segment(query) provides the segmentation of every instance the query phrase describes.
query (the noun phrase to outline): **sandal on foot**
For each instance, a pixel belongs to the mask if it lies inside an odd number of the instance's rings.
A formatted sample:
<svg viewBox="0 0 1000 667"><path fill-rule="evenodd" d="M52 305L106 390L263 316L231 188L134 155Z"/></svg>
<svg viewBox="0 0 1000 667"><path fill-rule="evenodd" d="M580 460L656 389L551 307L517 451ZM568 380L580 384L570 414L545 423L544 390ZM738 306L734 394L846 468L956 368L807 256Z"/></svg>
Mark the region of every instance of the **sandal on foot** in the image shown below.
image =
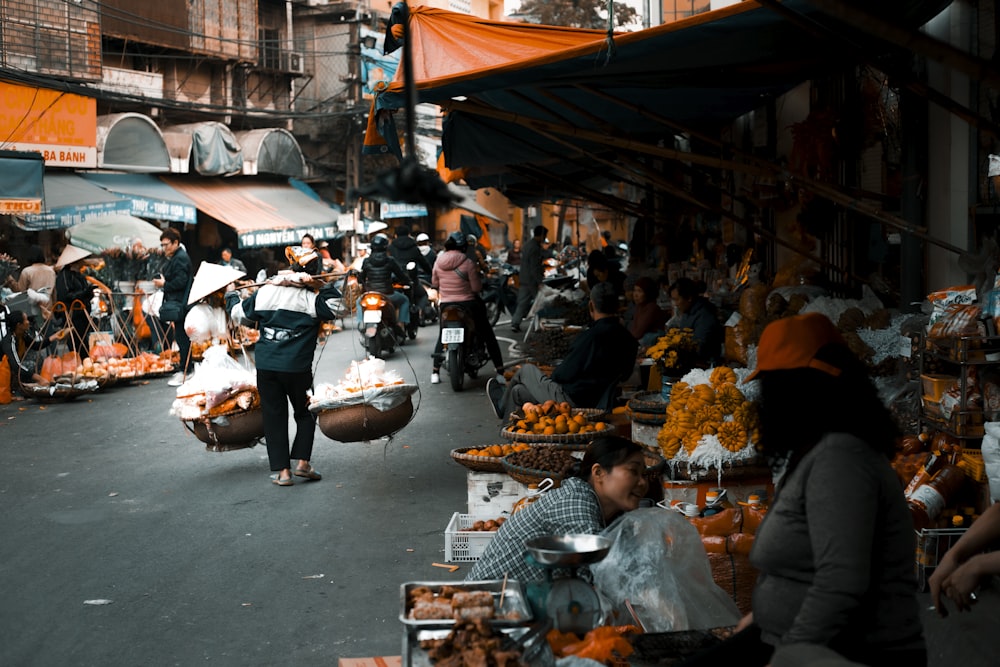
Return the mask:
<svg viewBox="0 0 1000 667"><path fill-rule="evenodd" d="M272 478L272 483L281 486L289 486L294 485L294 480L290 477L282 479L280 475Z"/></svg>
<svg viewBox="0 0 1000 667"><path fill-rule="evenodd" d="M298 468L294 470L294 475L312 480L317 481L322 479L322 475L311 466L304 468Z"/></svg>

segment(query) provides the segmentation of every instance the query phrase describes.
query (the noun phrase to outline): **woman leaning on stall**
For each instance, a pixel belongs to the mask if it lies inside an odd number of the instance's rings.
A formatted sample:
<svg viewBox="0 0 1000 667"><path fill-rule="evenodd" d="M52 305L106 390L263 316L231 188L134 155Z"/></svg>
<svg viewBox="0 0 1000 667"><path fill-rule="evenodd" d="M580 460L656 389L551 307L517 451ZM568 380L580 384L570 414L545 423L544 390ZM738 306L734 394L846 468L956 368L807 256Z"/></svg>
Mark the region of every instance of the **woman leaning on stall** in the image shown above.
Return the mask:
<svg viewBox="0 0 1000 667"><path fill-rule="evenodd" d="M766 326L758 345L757 368L747 379L760 379L759 410L762 448L778 478L775 497L756 534L749 561L760 572L752 597L752 613L739 624L740 631L715 650L684 663L684 667L735 664L745 667L798 664L791 657L803 651L834 651L848 660L869 666L900 665L919 667L927 664L914 570L915 536L903 491L890 463L900 431L881 401L863 363L851 351L832 322L820 313L782 318Z"/></svg>
<svg viewBox="0 0 1000 667"><path fill-rule="evenodd" d="M545 493L539 499L512 515L503 524L467 577L468 581L509 578L526 583L545 579L545 570L528 564L524 559L525 541L543 535L600 534L618 515L638 508L648 489L648 482L644 476L646 465L643 447L629 440L614 436L597 436L588 447L573 476L563 480L560 486Z"/></svg>

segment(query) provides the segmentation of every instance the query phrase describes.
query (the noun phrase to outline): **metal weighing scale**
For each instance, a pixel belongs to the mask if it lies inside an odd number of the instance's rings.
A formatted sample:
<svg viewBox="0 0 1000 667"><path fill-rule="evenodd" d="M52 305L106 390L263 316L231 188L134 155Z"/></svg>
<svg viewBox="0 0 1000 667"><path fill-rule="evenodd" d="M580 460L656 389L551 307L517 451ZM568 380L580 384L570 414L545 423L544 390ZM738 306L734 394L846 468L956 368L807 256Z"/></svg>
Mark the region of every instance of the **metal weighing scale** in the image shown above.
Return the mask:
<svg viewBox="0 0 1000 667"><path fill-rule="evenodd" d="M601 624L603 615L599 596L591 585L576 575L578 567L601 561L610 550L612 542L609 538L598 535L547 535L530 539L525 542L526 553L525 558L531 564L546 570L546 579L542 582L533 582L527 586L527 596L537 619L549 619L555 628L563 632L573 632L581 637ZM569 575L555 574L557 569L568 570Z"/></svg>

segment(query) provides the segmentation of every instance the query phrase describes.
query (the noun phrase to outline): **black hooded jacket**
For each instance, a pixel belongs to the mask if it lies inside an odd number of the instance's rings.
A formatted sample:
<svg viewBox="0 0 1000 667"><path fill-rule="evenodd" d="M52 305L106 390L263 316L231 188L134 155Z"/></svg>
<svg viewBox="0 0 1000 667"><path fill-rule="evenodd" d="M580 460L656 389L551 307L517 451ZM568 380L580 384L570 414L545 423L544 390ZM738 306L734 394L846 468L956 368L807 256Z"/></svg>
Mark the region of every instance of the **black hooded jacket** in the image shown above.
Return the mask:
<svg viewBox="0 0 1000 667"><path fill-rule="evenodd" d="M394 291L393 285L394 279L398 282L410 285L410 280L406 273L397 261L385 251L373 250L372 254L363 261L361 272L361 282L365 291L375 291L390 296Z"/></svg>
<svg viewBox="0 0 1000 667"><path fill-rule="evenodd" d="M400 236L396 237L389 245L389 253L404 269L410 261L415 262L419 273L430 275L433 267L428 262L426 258L420 251L415 241L411 236Z"/></svg>

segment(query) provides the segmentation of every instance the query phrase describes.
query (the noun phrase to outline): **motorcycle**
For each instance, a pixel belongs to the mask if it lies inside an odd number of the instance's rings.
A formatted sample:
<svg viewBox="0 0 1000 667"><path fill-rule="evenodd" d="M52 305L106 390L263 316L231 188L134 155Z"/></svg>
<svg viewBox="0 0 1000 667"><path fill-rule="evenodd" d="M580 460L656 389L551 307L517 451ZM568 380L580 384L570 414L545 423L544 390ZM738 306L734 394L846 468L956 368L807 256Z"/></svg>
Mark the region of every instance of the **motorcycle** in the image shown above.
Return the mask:
<svg viewBox="0 0 1000 667"><path fill-rule="evenodd" d="M398 328L395 308L391 301L384 295L378 292L364 292L361 297L359 306L362 312L360 331L363 347L370 356L384 358L384 356L393 352L398 344L397 335Z"/></svg>
<svg viewBox="0 0 1000 667"><path fill-rule="evenodd" d="M484 339L477 332L474 320L468 312L458 304L449 304L444 307L441 313L441 334L442 349L445 354L444 364L447 368L451 386L454 391L463 390L465 374L474 380L478 375L478 371L490 360Z"/></svg>
<svg viewBox="0 0 1000 667"><path fill-rule="evenodd" d="M518 268L509 264L491 262L488 274L485 278L481 296L486 305L488 317L491 326L495 326L499 319L501 313L505 311L512 315L516 307L519 284L518 275Z"/></svg>

